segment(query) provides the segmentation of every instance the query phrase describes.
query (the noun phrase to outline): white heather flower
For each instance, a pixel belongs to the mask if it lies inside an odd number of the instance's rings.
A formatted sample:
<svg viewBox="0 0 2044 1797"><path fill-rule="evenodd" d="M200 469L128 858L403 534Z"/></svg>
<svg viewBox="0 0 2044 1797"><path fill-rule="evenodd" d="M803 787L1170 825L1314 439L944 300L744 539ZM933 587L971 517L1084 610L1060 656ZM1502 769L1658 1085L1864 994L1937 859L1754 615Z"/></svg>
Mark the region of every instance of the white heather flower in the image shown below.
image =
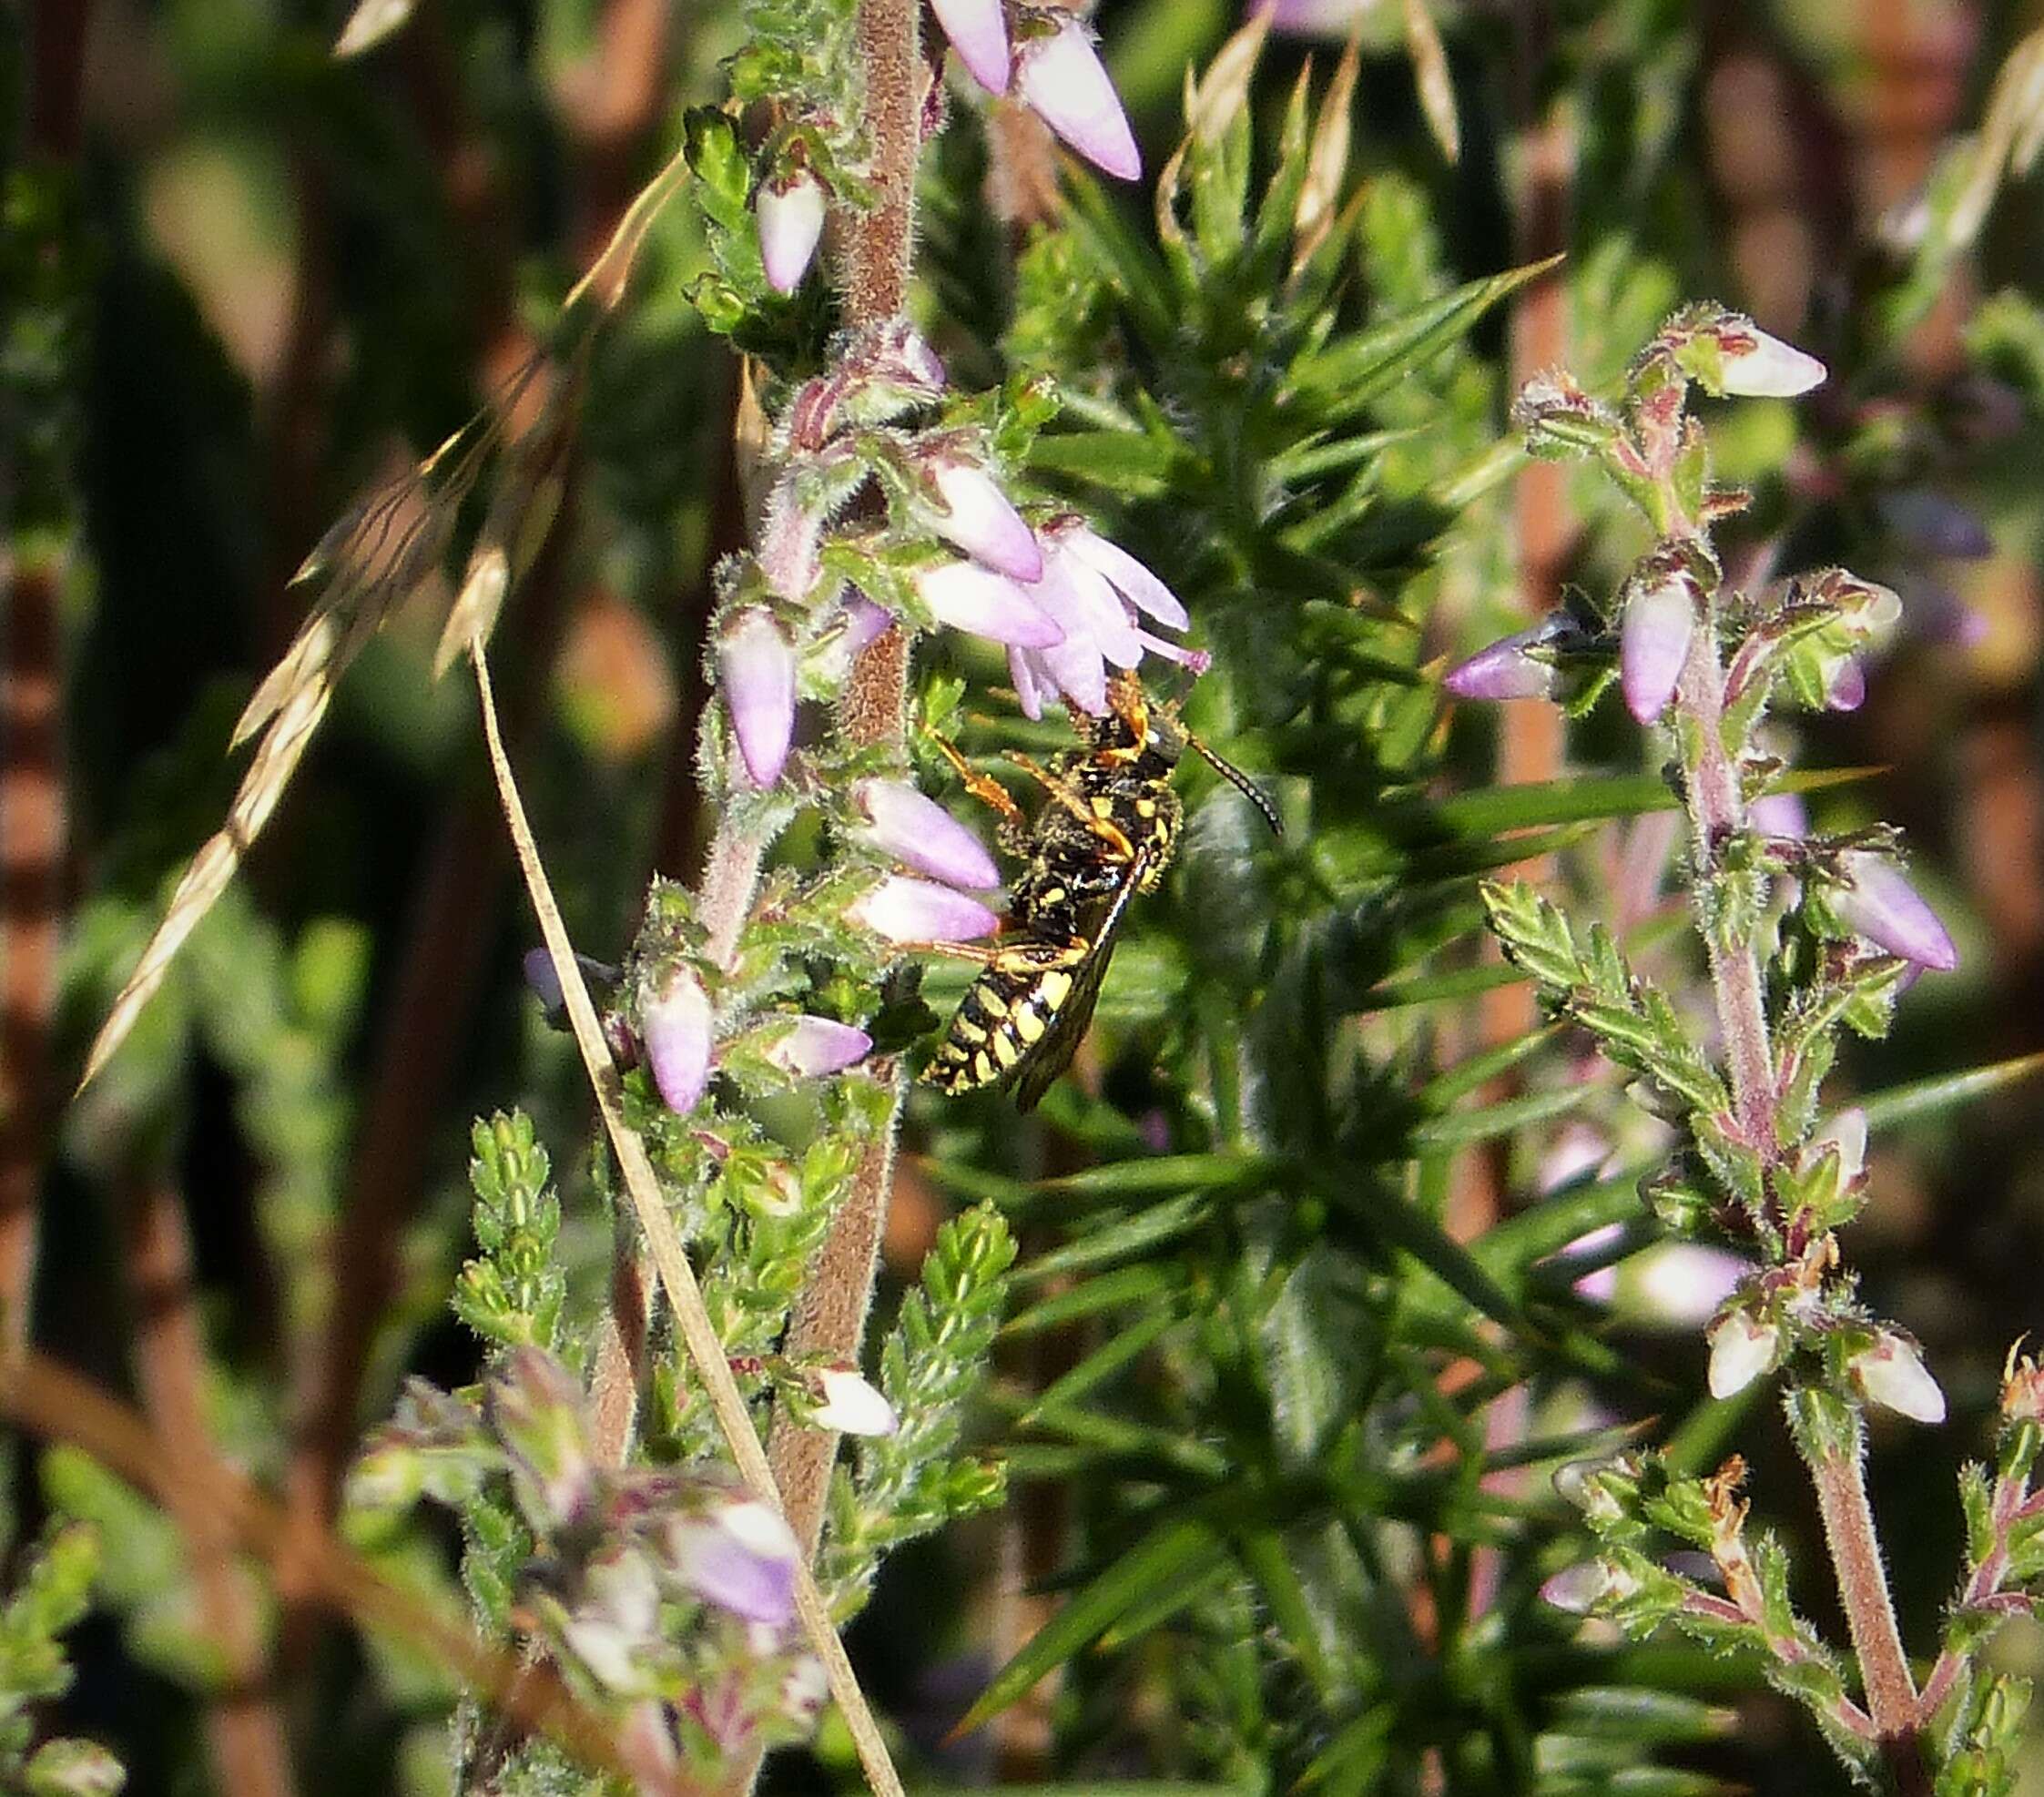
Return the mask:
<svg viewBox="0 0 2044 1797"><path fill-rule="evenodd" d="M1679 574L1635 594L1627 601L1621 627L1621 682L1627 707L1638 722L1648 725L1657 720L1672 700L1696 628L1695 594L1689 580Z"/></svg>
<svg viewBox="0 0 2044 1797"><path fill-rule="evenodd" d="M1831 909L1847 928L1889 953L1932 970L1949 971L1958 967L1958 951L1944 926L1890 858L1869 850L1851 850L1840 857L1840 868L1850 884L1832 888L1828 895Z"/></svg>
<svg viewBox="0 0 2044 1797"><path fill-rule="evenodd" d="M756 787L770 787L780 777L792 738L797 695L797 673L794 651L776 622L763 610L743 611L721 631L717 650L723 695L745 768Z"/></svg>
<svg viewBox="0 0 2044 1797"><path fill-rule="evenodd" d="M669 1109L683 1116L694 1112L707 1083L711 1060L714 1020L711 1003L699 980L688 968L677 966L670 970L657 994L642 1001L640 1016L642 1040L657 1090Z"/></svg>
<svg viewBox="0 0 2044 1797"><path fill-rule="evenodd" d="M763 1050L765 1060L797 1078L818 1078L838 1071L862 1061L871 1049L871 1039L864 1030L826 1018L801 1013L793 1018L789 1027L771 1040Z"/></svg>
<svg viewBox="0 0 2044 1797"><path fill-rule="evenodd" d="M888 877L847 908L848 919L889 941L901 943L971 940L995 934L1000 926L1000 917L987 907L951 888L902 875Z"/></svg>
<svg viewBox="0 0 2044 1797"><path fill-rule="evenodd" d="M1873 1346L1850 1358L1846 1370L1866 1398L1920 1423L1936 1426L1947 1418L1947 1403L1942 1390L1926 1366L1916 1345L1896 1332L1881 1331Z"/></svg>
<svg viewBox="0 0 2044 1797"><path fill-rule="evenodd" d="M1866 1112L1857 1107L1849 1107L1836 1114L1814 1135L1803 1157L1805 1167L1813 1164L1827 1147L1836 1146L1838 1152L1841 1182L1849 1183L1864 1171L1867 1132Z"/></svg>
<svg viewBox="0 0 2044 1797"><path fill-rule="evenodd" d="M596 1680L614 1692L629 1695L643 1692L650 1680L641 1656L658 1644L658 1591L653 1570L641 1553L631 1548L612 1548L585 1569L580 1599L561 1624L564 1640Z"/></svg>
<svg viewBox="0 0 2044 1797"><path fill-rule="evenodd" d="M1586 1615L1602 1602L1622 1599L1639 1590L1638 1580L1609 1561L1592 1560L1569 1567L1550 1577L1541 1586L1540 1595L1550 1606L1571 1614Z"/></svg>
<svg viewBox="0 0 2044 1797"><path fill-rule="evenodd" d="M857 782L852 791L853 807L867 818L869 827L859 834L871 847L919 873L967 890L991 890L1000 884L1000 872L981 838L934 799L906 781L874 777Z"/></svg>
<svg viewBox="0 0 2044 1797"><path fill-rule="evenodd" d="M768 283L778 293L789 294L799 285L814 257L823 229L827 206L824 186L808 171L798 171L785 180L770 180L760 188L756 202L761 258Z"/></svg>
<svg viewBox="0 0 2044 1797"><path fill-rule="evenodd" d="M1743 1307L1727 1312L1706 1334L1709 1348L1708 1386L1713 1396L1722 1400L1735 1395L1773 1368L1779 1348L1779 1332L1773 1325L1758 1322Z"/></svg>
<svg viewBox="0 0 2044 1797"><path fill-rule="evenodd" d="M912 577L919 596L940 624L973 634L1010 647L1045 650L1063 642L1063 632L1029 590L1006 575L971 561L958 561L925 568Z"/></svg>
<svg viewBox="0 0 2044 1797"><path fill-rule="evenodd" d="M974 79L990 92L998 95L1007 92L1012 73L1012 56L1002 0L931 0L931 7L951 46Z"/></svg>
<svg viewBox="0 0 2044 1797"><path fill-rule="evenodd" d="M831 1367L816 1376L822 1400L811 1416L815 1426L845 1434L867 1437L892 1436L900 1426L896 1413L882 1394L862 1376L850 1367Z"/></svg>
<svg viewBox="0 0 2044 1797"><path fill-rule="evenodd" d="M1030 39L1020 51L1014 83L1020 97L1075 152L1113 176L1132 180L1141 175L1141 157L1119 97L1094 46L1090 30L1076 19L1064 15L1052 33Z"/></svg>
<svg viewBox="0 0 2044 1797"><path fill-rule="evenodd" d="M1719 337L1723 366L1723 392L1732 396L1795 398L1815 388L1828 377L1824 362L1741 319L1720 328Z"/></svg>
<svg viewBox="0 0 2044 1797"><path fill-rule="evenodd" d="M953 545L999 573L1023 583L1036 582L1043 574L1043 557L1032 530L988 472L977 463L940 451L929 458L925 466L943 509L929 508L930 525Z"/></svg>
<svg viewBox="0 0 2044 1797"><path fill-rule="evenodd" d="M1139 615L1175 629L1185 629L1190 619L1182 603L1154 574L1135 558L1069 514L1046 526L1037 536L1043 558L1042 576L1028 590L1062 630L1062 642L1042 650L1025 645L1010 650L1011 670L1024 714L1036 719L1050 698L1060 697L1075 709L1098 716L1106 711L1107 668L1134 669L1147 653L1202 670L1206 658L1140 627Z"/></svg>

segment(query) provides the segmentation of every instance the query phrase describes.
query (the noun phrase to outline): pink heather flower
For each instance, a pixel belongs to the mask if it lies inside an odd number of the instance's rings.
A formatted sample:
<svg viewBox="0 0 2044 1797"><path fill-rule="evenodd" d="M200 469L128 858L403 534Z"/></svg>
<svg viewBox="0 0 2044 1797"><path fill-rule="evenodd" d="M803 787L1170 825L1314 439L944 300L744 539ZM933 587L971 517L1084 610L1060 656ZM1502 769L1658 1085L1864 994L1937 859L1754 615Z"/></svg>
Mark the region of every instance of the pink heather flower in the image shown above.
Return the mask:
<svg viewBox="0 0 2044 1797"><path fill-rule="evenodd" d="M1525 653L1561 636L1566 627L1558 616L1551 615L1533 626L1500 639L1451 668L1443 679L1444 688L1461 698L1486 701L1553 696L1559 684L1559 671L1550 663Z"/></svg>
<svg viewBox="0 0 2044 1797"><path fill-rule="evenodd" d="M1132 181L1141 174L1141 157L1124 109L1085 25L1067 15L1049 35L1032 38L1020 50L1014 83L1021 98L1074 151L1111 175Z"/></svg>
<svg viewBox="0 0 2044 1797"><path fill-rule="evenodd" d="M1780 1347L1779 1331L1775 1325L1756 1320L1745 1308L1736 1308L1726 1313L1705 1335L1709 1347L1708 1385L1713 1396L1722 1400L1735 1395L1773 1368Z"/></svg>
<svg viewBox="0 0 2044 1797"><path fill-rule="evenodd" d="M811 1416L815 1426L844 1434L866 1437L891 1437L900 1426L896 1413L880 1392L857 1372L848 1366L827 1368L815 1377L822 1399Z"/></svg>
<svg viewBox="0 0 2044 1797"><path fill-rule="evenodd" d="M1829 670L1825 694L1825 709L1842 713L1855 712L1864 704L1866 694L1866 682L1864 667L1856 656L1841 655Z"/></svg>
<svg viewBox="0 0 2044 1797"><path fill-rule="evenodd" d="M1642 725L1656 722L1672 700L1695 631L1696 616L1693 589L1686 578L1677 574L1633 594L1626 604L1621 628L1621 682L1627 707Z"/></svg>
<svg viewBox="0 0 2044 1797"><path fill-rule="evenodd" d="M702 984L691 970L678 966L671 970L658 996L641 1003L641 1033L656 1085L669 1109L684 1117L695 1110L707 1084L711 1061L714 1020L711 1004Z"/></svg>
<svg viewBox="0 0 2044 1797"><path fill-rule="evenodd" d="M1013 580L971 561L960 561L930 567L913 576L919 596L941 624L974 634L1011 647L1039 649L1053 647L1063 641L1063 631L1030 592Z"/></svg>
<svg viewBox="0 0 2044 1797"><path fill-rule="evenodd" d="M1949 971L1958 967L1958 950L1941 922L1890 858L1867 850L1852 850L1840 857L1840 868L1851 884L1833 888L1828 895L1832 910L1849 929L1894 955L1932 970Z"/></svg>
<svg viewBox="0 0 2044 1797"><path fill-rule="evenodd" d="M1749 804L1747 815L1749 826L1758 833L1775 838L1800 840L1809 834L1809 820L1806 807L1800 795L1793 792L1778 792L1763 796Z"/></svg>
<svg viewBox="0 0 2044 1797"><path fill-rule="evenodd" d="M1724 394L1732 396L1794 398L1812 390L1827 379L1827 368L1818 360L1744 320L1735 320L1731 327L1728 340L1721 337Z"/></svg>
<svg viewBox="0 0 2044 1797"><path fill-rule="evenodd" d="M769 180L760 188L756 202L761 259L768 283L778 293L789 294L799 285L814 257L825 223L826 196L822 184L808 171L798 171L785 180Z"/></svg>
<svg viewBox="0 0 2044 1797"><path fill-rule="evenodd" d="M775 621L763 611L742 611L721 633L717 649L723 693L744 766L756 787L771 787L782 772L792 738L797 691L797 670L793 649Z"/></svg>
<svg viewBox="0 0 2044 1797"><path fill-rule="evenodd" d="M1266 14L1270 17L1272 29L1281 34L1320 36L1339 39L1347 36L1360 18L1374 9L1378 0L1258 0L1247 9L1252 15Z"/></svg>
<svg viewBox="0 0 2044 1797"><path fill-rule="evenodd" d="M1173 628L1185 629L1190 619L1182 603L1150 569L1074 517L1066 516L1038 533L1043 555L1043 576L1028 590L1063 631L1063 642L1046 650L1011 649L1010 667L1024 714L1038 718L1050 697L1061 697L1072 707L1096 716L1106 711L1107 667L1134 668L1147 652L1202 670L1205 657L1139 627L1139 614Z"/></svg>
<svg viewBox="0 0 2044 1797"><path fill-rule="evenodd" d="M748 1620L778 1626L786 1624L793 1610L794 1575L800 1550L786 1522L764 1502L748 1498L724 1502L707 1515L676 1521L666 1542L675 1576L699 1599Z"/></svg>
<svg viewBox="0 0 2044 1797"><path fill-rule="evenodd" d="M951 46L975 81L996 96L1007 92L1012 72L1011 50L1002 0L931 0L932 9Z"/></svg>
<svg viewBox="0 0 2044 1797"><path fill-rule="evenodd" d="M1873 1346L1853 1356L1846 1365L1849 1376L1866 1398L1920 1423L1935 1425L1944 1422L1947 1410L1943 1392L1928 1371L1915 1344L1896 1332L1881 1331Z"/></svg>
<svg viewBox="0 0 2044 1797"><path fill-rule="evenodd" d="M1640 1320L1666 1327L1693 1328L1710 1318L1753 1269L1751 1262L1727 1251L1693 1243L1673 1241L1655 1244L1638 1254L1623 1267L1618 1291L1622 1310Z"/></svg>
<svg viewBox="0 0 2044 1797"><path fill-rule="evenodd" d="M887 940L898 943L972 940L994 934L1000 928L1000 917L985 906L950 887L897 874L884 879L848 908L847 916L854 922Z"/></svg>
<svg viewBox="0 0 2044 1797"><path fill-rule="evenodd" d="M915 871L954 887L971 890L990 890L1001 884L998 868L980 838L940 804L906 781L871 778L857 782L852 792L852 804L869 821L860 837L871 848L900 861Z"/></svg>
<svg viewBox="0 0 2044 1797"><path fill-rule="evenodd" d="M981 465L939 452L924 463L944 510L931 508L930 523L939 535L985 565L1021 583L1035 583L1043 574L1043 558L1032 532L1001 489Z"/></svg>
<svg viewBox="0 0 2044 1797"><path fill-rule="evenodd" d="M789 1028L774 1037L762 1051L768 1062L797 1078L817 1078L839 1071L863 1060L872 1048L871 1038L861 1029L825 1018L800 1013L794 1018Z"/></svg>

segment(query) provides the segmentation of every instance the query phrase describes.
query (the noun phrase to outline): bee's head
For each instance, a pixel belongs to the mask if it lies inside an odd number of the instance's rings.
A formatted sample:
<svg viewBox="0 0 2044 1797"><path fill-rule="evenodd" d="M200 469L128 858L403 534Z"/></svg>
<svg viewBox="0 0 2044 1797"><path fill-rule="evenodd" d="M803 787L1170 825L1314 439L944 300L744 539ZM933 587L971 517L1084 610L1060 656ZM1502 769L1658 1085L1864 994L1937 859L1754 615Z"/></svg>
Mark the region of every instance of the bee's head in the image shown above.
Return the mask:
<svg viewBox="0 0 2044 1797"><path fill-rule="evenodd" d="M1269 798L1238 769L1185 729L1178 718L1176 702L1152 703L1133 673L1118 673L1109 685L1109 714L1095 725L1095 747L1124 752L1138 764L1154 763L1146 771L1163 775L1174 768L1188 748L1197 753L1256 807L1275 835L1282 835L1282 825Z"/></svg>

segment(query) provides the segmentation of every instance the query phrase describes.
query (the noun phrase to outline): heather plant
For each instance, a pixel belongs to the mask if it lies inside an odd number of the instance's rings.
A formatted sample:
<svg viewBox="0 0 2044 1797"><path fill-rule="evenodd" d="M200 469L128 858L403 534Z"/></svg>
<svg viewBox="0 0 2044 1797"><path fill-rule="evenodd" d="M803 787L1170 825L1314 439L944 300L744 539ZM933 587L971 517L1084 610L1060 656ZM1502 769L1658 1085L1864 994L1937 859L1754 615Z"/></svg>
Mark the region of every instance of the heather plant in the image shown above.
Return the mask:
<svg viewBox="0 0 2044 1797"><path fill-rule="evenodd" d="M161 452L120 412L204 337L192 308L137 279L130 208L76 182L76 133L41 121L10 198L8 265L36 279L6 339L10 649L9 694L38 693L22 619L105 615L80 664L144 698L155 603L228 570L269 601L268 675L193 697L167 751L123 790L79 772L94 847L56 1000L54 908L8 939L9 1025L44 1078L13 1075L0 1169L1 1407L46 1448L29 1502L54 1518L0 1607L0 1772L32 1791L111 1789L118 1763L239 1792L951 1790L1672 1792L1833 1778L1942 1797L2014 1791L2029 1731L2018 1629L2037 1584L2040 1376L1984 1306L1937 1341L1881 1254L1884 1179L2036 1070L1954 1041L1979 1018L1979 917L1876 816L1889 789L1836 732L1969 616L1928 574L1996 548L1957 488L2035 523L2010 476L2044 407L2044 314L2021 286L1973 304L1960 278L2037 148L2039 39L2014 45L1969 135L1841 261L1800 349L1727 307L1678 124L1724 50L1673 8L1266 7L1240 25L1182 5L775 0L701 8L672 42L630 2L508 15L363 0L330 46L282 16L180 53L221 139L266 105L292 118L302 228L377 243L403 279L305 258L273 452L271 581L206 535L222 466ZM1938 1525L1879 1531L1902 1426L1995 1443ZM1142 789L1173 827L1149 860L1088 797L1135 777L1114 733L1152 715L1198 746ZM449 805L413 906L380 883L392 767ZM308 405L374 474L323 532L304 492ZM1083 1043L1012 995L1002 1017L958 1008L987 969L1095 1010ZM81 1649L80 1722L34 1744L89 1584L113 1626ZM986 1088L954 1098L918 1080L954 1015L981 1031ZM18 1183L55 1194L47 1294L30 1321L36 1212ZM1113 899L1061 909L1078 841ZM493 919L498 845L517 870L517 925ZM1010 1061L1062 1074L1020 1114ZM1815 1719L1763 1765L1785 1699ZM346 320L344 373L317 353L326 310ZM135 214L177 215L175 168ZM219 751L254 745L230 797Z"/></svg>

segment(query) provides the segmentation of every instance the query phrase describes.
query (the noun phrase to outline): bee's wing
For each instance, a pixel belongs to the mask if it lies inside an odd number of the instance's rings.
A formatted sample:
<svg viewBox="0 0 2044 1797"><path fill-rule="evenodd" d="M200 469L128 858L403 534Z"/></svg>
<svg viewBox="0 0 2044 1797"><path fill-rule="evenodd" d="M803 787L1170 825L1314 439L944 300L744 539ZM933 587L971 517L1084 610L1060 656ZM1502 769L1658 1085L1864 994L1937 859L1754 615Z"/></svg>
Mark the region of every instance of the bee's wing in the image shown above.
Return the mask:
<svg viewBox="0 0 2044 1797"><path fill-rule="evenodd" d="M1130 902L1149 870L1152 857L1140 852L1126 867L1091 933L1091 949L1073 970L1073 986L1042 1037L1016 1072L1014 1091L1017 1109L1024 1113L1033 1109L1053 1082L1071 1062L1092 1019L1105 973Z"/></svg>

